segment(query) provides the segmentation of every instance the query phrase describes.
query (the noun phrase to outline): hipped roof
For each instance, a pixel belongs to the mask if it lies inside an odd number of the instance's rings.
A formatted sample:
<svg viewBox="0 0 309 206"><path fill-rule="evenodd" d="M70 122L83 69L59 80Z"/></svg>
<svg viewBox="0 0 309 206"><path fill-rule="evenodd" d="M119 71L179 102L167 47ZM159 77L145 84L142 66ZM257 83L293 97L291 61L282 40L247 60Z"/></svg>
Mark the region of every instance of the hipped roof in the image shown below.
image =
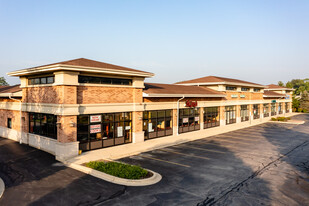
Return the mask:
<svg viewBox="0 0 309 206"><path fill-rule="evenodd" d="M171 84L151 83L145 83L145 87L143 91L144 95L144 97L192 97L223 97L227 96L224 93L220 92L207 88L200 87L194 86L187 86Z"/></svg>

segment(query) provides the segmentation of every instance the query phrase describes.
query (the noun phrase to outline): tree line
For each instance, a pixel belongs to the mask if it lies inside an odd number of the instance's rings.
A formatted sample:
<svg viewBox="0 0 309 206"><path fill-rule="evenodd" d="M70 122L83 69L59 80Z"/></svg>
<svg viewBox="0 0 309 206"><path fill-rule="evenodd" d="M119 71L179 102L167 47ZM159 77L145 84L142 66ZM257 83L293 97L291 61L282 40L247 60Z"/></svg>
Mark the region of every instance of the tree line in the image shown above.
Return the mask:
<svg viewBox="0 0 309 206"><path fill-rule="evenodd" d="M281 86L295 89L293 92L293 101L292 103L294 112L308 112L309 110L309 78L305 78L307 79L293 79L285 84L281 81L278 82L278 85Z"/></svg>

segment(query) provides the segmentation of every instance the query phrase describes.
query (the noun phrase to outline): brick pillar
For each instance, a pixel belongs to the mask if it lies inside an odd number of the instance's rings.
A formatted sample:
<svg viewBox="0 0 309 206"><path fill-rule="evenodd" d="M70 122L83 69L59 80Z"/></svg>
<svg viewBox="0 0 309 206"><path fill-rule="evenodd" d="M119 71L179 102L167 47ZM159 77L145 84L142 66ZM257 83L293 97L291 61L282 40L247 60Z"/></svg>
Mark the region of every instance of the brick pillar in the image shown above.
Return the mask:
<svg viewBox="0 0 309 206"><path fill-rule="evenodd" d="M249 106L249 116L250 114L249 118L250 122L253 120L253 114L254 116L253 111L253 105L251 104L247 105Z"/></svg>
<svg viewBox="0 0 309 206"><path fill-rule="evenodd" d="M178 123L177 118L178 118L177 109L173 109L172 111L172 115L173 129L173 135L177 135L178 128L177 121Z"/></svg>
<svg viewBox="0 0 309 206"><path fill-rule="evenodd" d="M133 129L132 127L133 137L132 142L134 143L143 142L144 140L143 122L143 112L139 111L134 111L136 112L132 112L132 121Z"/></svg>
<svg viewBox="0 0 309 206"><path fill-rule="evenodd" d="M241 106L240 105L236 105L236 123L240 123L241 121L240 112Z"/></svg>
<svg viewBox="0 0 309 206"><path fill-rule="evenodd" d="M263 110L264 112L263 108L263 104L260 104L260 119L262 120L264 117L264 113Z"/></svg>
<svg viewBox="0 0 309 206"><path fill-rule="evenodd" d="M222 126L226 125L225 112L225 106L220 106L220 126Z"/></svg>
<svg viewBox="0 0 309 206"><path fill-rule="evenodd" d="M199 119L200 126L200 130L203 130L204 128L204 108L200 107L202 108L199 108L200 112L199 110L200 114Z"/></svg>

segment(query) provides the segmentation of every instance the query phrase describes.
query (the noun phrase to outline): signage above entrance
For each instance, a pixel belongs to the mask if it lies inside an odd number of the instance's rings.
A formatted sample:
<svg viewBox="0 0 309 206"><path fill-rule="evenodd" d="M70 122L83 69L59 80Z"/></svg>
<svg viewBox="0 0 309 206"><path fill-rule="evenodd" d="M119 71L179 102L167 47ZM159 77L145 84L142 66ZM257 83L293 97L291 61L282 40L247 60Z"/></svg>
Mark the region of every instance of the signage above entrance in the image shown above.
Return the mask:
<svg viewBox="0 0 309 206"><path fill-rule="evenodd" d="M186 103L186 105L184 106L192 108L193 107L197 107L198 104L197 101L187 100Z"/></svg>

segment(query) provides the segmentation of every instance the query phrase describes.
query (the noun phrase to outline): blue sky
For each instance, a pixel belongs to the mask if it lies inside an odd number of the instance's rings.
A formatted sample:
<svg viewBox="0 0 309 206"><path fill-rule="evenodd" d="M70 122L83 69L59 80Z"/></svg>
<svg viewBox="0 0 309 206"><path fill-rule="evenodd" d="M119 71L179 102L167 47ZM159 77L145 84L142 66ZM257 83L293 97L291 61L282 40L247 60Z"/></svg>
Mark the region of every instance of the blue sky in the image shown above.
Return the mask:
<svg viewBox="0 0 309 206"><path fill-rule="evenodd" d="M179 81L211 75L235 78L263 84L276 83L280 80L285 82L294 78L309 78L309 1L293 0L261 0L225 1L215 0L211 1L153 0L136 1L132 0L118 0L102 1L86 0L82 1L74 0L36 0L0 0L0 76L5 76L10 84L20 83L17 78L8 77L6 73L15 70L82 57L156 73L156 77L146 80L150 82L171 83Z"/></svg>

